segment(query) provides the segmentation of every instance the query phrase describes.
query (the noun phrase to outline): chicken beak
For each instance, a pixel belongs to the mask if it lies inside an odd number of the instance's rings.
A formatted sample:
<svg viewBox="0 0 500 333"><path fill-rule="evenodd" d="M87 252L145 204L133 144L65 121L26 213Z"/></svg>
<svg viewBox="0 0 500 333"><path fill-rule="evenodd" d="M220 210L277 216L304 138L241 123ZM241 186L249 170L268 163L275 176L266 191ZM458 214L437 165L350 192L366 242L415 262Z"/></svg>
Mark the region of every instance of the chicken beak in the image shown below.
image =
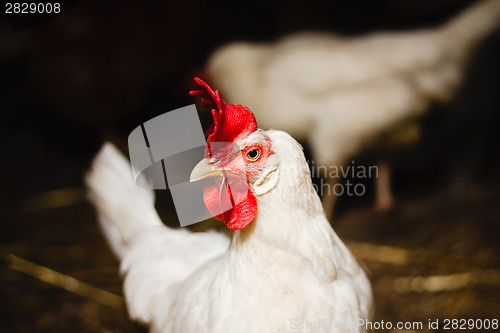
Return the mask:
<svg viewBox="0 0 500 333"><path fill-rule="evenodd" d="M193 169L190 176L190 182L193 182L201 180L208 177L214 176L218 176L223 175L225 171L228 171L226 169L217 167L206 158L205 158L199 162Z"/></svg>

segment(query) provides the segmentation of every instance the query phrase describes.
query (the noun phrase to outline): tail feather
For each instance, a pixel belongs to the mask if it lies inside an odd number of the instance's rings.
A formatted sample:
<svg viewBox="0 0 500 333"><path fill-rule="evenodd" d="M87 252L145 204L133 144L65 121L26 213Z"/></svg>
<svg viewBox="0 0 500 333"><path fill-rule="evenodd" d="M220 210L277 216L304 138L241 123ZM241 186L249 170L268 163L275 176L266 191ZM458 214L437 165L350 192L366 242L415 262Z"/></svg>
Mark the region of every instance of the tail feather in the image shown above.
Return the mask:
<svg viewBox="0 0 500 333"><path fill-rule="evenodd" d="M133 178L131 165L119 150L110 143L105 143L94 160L92 166L85 179L88 190L88 197L97 209L98 219L104 234L115 254L121 259L127 251L127 247L140 230L148 226L159 226L163 225L154 208L154 191L136 185Z"/></svg>
<svg viewBox="0 0 500 333"><path fill-rule="evenodd" d="M455 52L461 52L461 50L470 50L494 29L500 26L500 0L484 0L478 2L450 21L444 27L444 40L451 46L451 50Z"/></svg>

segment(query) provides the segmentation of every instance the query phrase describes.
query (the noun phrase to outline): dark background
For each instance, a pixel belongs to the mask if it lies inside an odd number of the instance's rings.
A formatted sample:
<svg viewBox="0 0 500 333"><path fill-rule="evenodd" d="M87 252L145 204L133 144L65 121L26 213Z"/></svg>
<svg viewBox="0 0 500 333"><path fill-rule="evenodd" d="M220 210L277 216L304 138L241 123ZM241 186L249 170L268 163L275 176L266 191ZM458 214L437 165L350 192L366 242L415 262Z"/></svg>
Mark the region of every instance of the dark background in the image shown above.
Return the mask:
<svg viewBox="0 0 500 333"><path fill-rule="evenodd" d="M233 40L270 41L292 32L306 30L330 31L354 37L377 30L404 30L435 26L456 14L474 2L467 0L378 0L280 2L276 1L155 1L63 1L65 13L44 23L47 18L3 16L0 26L0 146L2 150L0 204L1 212L0 283L2 332L137 332L145 329L128 321L124 307L112 308L11 269L10 253L119 295L122 291L116 261L109 251L96 225L92 208L84 201L83 176L93 156L104 140L112 140L126 152L126 139L130 131L146 120L170 110L197 102L187 92L194 87L192 77L203 72L203 64L217 47ZM394 190L399 203L392 212L381 214L372 209L372 184L367 184L370 193L364 198L340 198L334 226L342 239L403 247L420 259L409 265L392 265L368 261L364 264L374 285L377 320L423 320L441 318L500 318L500 278L452 291L396 293L380 287L387 277L451 274L482 269L499 270L500 176L500 64L500 32L498 28L478 49L470 63L464 84L450 103L434 106L422 120L423 139L413 147L392 153ZM157 205L163 218L173 225L177 223L168 191L162 191ZM371 156L357 156L361 162L372 163ZM49 194L61 189L60 198ZM430 252L417 252L424 248Z"/></svg>

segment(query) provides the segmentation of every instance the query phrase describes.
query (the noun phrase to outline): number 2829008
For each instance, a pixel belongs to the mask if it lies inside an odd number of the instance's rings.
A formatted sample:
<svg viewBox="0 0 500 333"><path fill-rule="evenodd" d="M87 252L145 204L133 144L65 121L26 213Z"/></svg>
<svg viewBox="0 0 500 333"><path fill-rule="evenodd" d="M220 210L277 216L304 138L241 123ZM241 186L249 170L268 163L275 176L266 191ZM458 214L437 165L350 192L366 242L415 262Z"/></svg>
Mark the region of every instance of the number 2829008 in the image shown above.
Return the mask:
<svg viewBox="0 0 500 333"><path fill-rule="evenodd" d="M5 13L8 14L49 14L53 13L57 14L61 12L61 3L5 3Z"/></svg>
<svg viewBox="0 0 500 333"><path fill-rule="evenodd" d="M475 319L477 320L471 319L444 319L443 324L443 329L448 330L452 329L453 330L479 330L477 329L490 330L488 329L498 330L499 326L499 319Z"/></svg>

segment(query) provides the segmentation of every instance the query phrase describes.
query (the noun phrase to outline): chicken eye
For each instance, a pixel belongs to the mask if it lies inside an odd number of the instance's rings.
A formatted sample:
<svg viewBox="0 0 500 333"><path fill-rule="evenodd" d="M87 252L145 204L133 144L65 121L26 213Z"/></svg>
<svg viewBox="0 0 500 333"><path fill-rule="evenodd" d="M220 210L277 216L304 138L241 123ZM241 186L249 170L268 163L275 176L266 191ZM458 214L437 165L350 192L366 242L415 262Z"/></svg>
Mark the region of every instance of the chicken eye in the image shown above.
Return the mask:
<svg viewBox="0 0 500 333"><path fill-rule="evenodd" d="M260 156L260 149L253 149L249 151L248 151L246 155L247 159L250 161L256 161Z"/></svg>

